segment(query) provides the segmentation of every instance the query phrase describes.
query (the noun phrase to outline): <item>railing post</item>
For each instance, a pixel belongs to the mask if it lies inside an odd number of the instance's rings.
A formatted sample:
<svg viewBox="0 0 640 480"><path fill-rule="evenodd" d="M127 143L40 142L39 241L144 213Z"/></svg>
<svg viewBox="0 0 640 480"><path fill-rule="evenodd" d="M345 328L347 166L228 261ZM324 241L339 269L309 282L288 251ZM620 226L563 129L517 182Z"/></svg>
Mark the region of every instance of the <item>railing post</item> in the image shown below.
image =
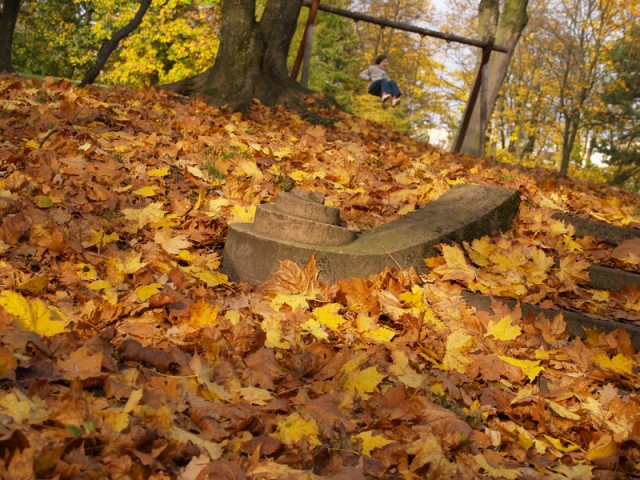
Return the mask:
<svg viewBox="0 0 640 480"><path fill-rule="evenodd" d="M475 104L482 85L488 83L488 76L487 65L489 61L494 42L493 37L489 37L485 42L483 49L481 63L476 75L474 82L465 110L462 122L452 151L456 153L460 152L461 147L467 132ZM485 85L481 94L480 117L481 124L487 121L487 90ZM485 145L483 139L480 139L481 145ZM480 135L484 135L484 131L481 130Z"/></svg>
<svg viewBox="0 0 640 480"><path fill-rule="evenodd" d="M293 80L297 79L306 50L311 50L311 40L313 33L313 26L317 12L319 8L320 0L313 0L310 8L309 15L298 51L290 76Z"/></svg>

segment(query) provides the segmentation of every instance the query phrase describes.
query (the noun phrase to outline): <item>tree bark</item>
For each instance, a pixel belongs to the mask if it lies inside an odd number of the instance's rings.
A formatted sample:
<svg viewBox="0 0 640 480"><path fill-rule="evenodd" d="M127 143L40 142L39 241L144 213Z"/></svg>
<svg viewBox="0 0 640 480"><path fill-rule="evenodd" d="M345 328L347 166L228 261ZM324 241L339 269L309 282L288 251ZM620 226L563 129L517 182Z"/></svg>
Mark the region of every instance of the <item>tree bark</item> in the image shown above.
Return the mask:
<svg viewBox="0 0 640 480"><path fill-rule="evenodd" d="M19 12L20 4L20 0L4 0L2 12L0 19L0 72L13 72L12 57L12 52L13 36Z"/></svg>
<svg viewBox="0 0 640 480"><path fill-rule="evenodd" d="M278 103L296 105L307 91L289 77L287 66L287 56L302 4L302 0L268 0L260 20L256 19L256 0L224 0L222 8L222 25L220 33L220 44L215 64L208 70L199 76L168 86L182 94L205 97L210 104L220 105L226 104L235 110L247 109L255 97L268 106Z"/></svg>
<svg viewBox="0 0 640 480"><path fill-rule="evenodd" d="M528 0L506 0L502 14L500 16L498 0L481 0L479 10L479 33L484 36L494 36L496 44L508 47L508 53L492 52L488 65L487 106L487 116L491 119L501 86L507 74L508 67L519 39L528 21L527 12ZM471 119L460 149L461 152L480 157L484 156L483 147L485 143L486 131L481 124L481 100L479 96L472 108Z"/></svg>
<svg viewBox="0 0 640 480"><path fill-rule="evenodd" d="M79 86L82 87L89 84L93 84L112 53L117 47L119 43L136 29L141 23L153 0L141 0L139 8L135 15L129 23L115 32L111 38L102 45L97 55L96 63L85 75Z"/></svg>

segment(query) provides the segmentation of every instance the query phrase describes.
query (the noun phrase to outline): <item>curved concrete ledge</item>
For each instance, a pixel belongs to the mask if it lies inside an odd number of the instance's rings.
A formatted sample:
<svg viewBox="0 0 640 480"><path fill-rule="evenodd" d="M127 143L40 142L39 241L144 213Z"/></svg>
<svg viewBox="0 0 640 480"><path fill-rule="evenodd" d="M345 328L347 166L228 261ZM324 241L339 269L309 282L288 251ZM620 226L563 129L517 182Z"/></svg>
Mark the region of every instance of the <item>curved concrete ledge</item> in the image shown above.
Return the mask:
<svg viewBox="0 0 640 480"><path fill-rule="evenodd" d="M562 314L564 319L567 324L567 331L570 335L578 337L585 338L586 334L585 329L597 330L605 333L609 333L618 329L624 329L629 333L631 342L636 350L640 350L640 327L619 321L596 317L588 316L566 310L552 309L543 309L534 305L520 302L523 315L531 314L536 315L542 314L547 318L551 320L557 315ZM491 297L467 291L463 291L463 297L468 303L475 308L487 311L491 311ZM519 303L514 299L494 298L499 302L507 305L512 309Z"/></svg>
<svg viewBox="0 0 640 480"><path fill-rule="evenodd" d="M314 196L310 195L304 195L298 191L294 190L290 192L281 192L276 199L275 204L277 210L283 213L293 215L317 222L335 225L339 225L340 221L340 211L338 208L324 205L324 196L320 194Z"/></svg>
<svg viewBox="0 0 640 480"><path fill-rule="evenodd" d="M254 232L273 237L279 237L281 240L314 245L321 243L328 245L342 245L350 243L355 240L356 236L355 232L336 225L312 220L302 217L297 217L279 210L275 205L258 205L253 226Z"/></svg>
<svg viewBox="0 0 640 480"><path fill-rule="evenodd" d="M557 213L552 217L567 223L573 225L578 236L592 236L612 245L616 245L627 239L640 238L640 229L622 227L599 221L586 219L572 215Z"/></svg>
<svg viewBox="0 0 640 480"><path fill-rule="evenodd" d="M229 225L223 256L222 269L231 280L259 284L269 279L278 269L281 261L287 259L303 265L314 255L320 271L320 281L332 283L340 279L366 277L387 268L408 268L412 266L419 272L426 271L423 259L436 254L435 246L442 243L469 241L492 233L509 229L518 211L520 199L517 190L480 185L463 185L452 189L426 206L399 219L371 230L345 245L310 245L280 239L257 231L253 224L237 223Z"/></svg>

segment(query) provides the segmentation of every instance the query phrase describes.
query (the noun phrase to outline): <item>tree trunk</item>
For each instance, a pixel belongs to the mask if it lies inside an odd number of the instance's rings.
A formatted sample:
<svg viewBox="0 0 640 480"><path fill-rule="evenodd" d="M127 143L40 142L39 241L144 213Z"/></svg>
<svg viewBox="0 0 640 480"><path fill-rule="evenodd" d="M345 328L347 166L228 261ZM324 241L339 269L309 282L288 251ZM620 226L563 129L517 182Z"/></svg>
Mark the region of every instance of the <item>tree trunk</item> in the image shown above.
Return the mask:
<svg viewBox="0 0 640 480"><path fill-rule="evenodd" d="M302 0L268 0L260 21L256 20L256 0L224 0L222 8L222 25L220 33L220 45L214 66L199 76L167 86L183 94L205 97L209 103L219 105L226 104L235 110L242 110L248 107L254 98L259 99L263 104L272 105L279 103L298 106L303 94L308 92L289 77L287 66L287 56L302 4Z"/></svg>
<svg viewBox="0 0 640 480"><path fill-rule="evenodd" d="M79 86L82 87L88 84L93 84L112 53L117 47L119 43L136 29L141 23L144 16L150 7L152 0L141 0L139 8L135 15L129 23L115 32L111 38L102 45L97 55L96 63L85 75Z"/></svg>
<svg viewBox="0 0 640 480"><path fill-rule="evenodd" d="M527 23L527 12L528 0L505 0L503 15L499 15L499 0L481 0L479 10L479 33L484 36L490 35L494 36L496 44L508 47L508 53L492 52L488 65L487 106L487 115L489 120L494 109L499 92L506 75L508 67L521 34ZM482 128L480 115L481 99L479 96L473 106L470 123L461 145L461 152L480 157L484 156L483 146L486 135L486 130Z"/></svg>
<svg viewBox="0 0 640 480"><path fill-rule="evenodd" d="M19 12L20 4L20 0L4 0L2 12L0 19L0 72L13 72L12 59L12 50L13 36Z"/></svg>

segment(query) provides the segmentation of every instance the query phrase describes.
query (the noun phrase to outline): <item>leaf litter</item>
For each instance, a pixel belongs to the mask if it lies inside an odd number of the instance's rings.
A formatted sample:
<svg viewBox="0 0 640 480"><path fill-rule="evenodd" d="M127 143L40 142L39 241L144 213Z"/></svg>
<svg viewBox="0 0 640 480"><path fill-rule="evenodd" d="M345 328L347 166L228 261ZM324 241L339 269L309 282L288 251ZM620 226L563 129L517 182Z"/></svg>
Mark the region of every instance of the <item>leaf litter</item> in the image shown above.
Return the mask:
<svg viewBox="0 0 640 480"><path fill-rule="evenodd" d="M638 356L625 329L606 334L590 330L585 339L571 337L561 316L550 320L507 307L499 297L584 311L638 324L638 291L594 291L588 287L588 265L600 264L638 271L637 246L630 241L613 250L589 237L577 237L572 227L552 217L557 210L593 217L623 226L637 224L638 198L602 187L557 179L552 172L531 172L438 151L344 113L314 107L326 122L315 126L291 111L254 104L244 116L160 91L92 87L79 90L66 81L36 81L0 75L0 279L0 375L0 478L304 479L394 478L634 478L640 476L640 409ZM439 197L455 183L490 183L518 189L525 201L511 231L460 245L442 245L441 255L426 260L432 270L427 280L412 270L381 272L373 276L323 284L314 260L303 266L284 261L277 275L260 287L231 283L220 270L220 253L230 221L251 221L257 203L272 202L280 189L293 186L324 193L352 230L363 231L397 218ZM477 311L463 300L463 288L494 296L491 312Z"/></svg>

